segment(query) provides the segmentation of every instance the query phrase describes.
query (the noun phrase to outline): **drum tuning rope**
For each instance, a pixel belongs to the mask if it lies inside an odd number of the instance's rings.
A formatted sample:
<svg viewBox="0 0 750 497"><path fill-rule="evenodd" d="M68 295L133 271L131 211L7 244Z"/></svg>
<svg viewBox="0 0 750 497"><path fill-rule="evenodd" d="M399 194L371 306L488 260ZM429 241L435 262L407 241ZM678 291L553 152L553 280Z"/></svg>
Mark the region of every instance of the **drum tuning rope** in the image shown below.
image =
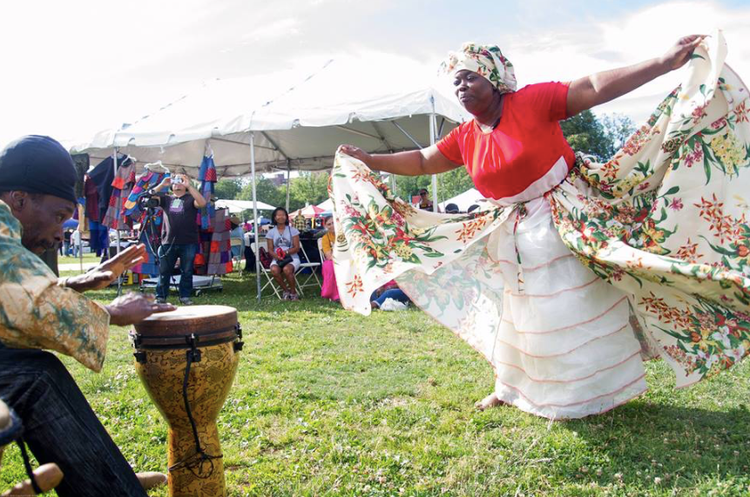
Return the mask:
<svg viewBox="0 0 750 497"><path fill-rule="evenodd" d="M191 348L186 352L187 360L182 391L185 408L191 426L196 448L196 453L180 461L168 468L169 472L185 467L198 478L203 479L210 478L214 471L214 466L213 459L217 459L223 457L222 455L213 455L207 454L201 445L196 425L192 413L188 396L188 391L189 375L192 363L201 361L201 351L195 346L198 340L194 333L187 337L185 337ZM204 470L205 463L209 463L209 468Z"/></svg>
<svg viewBox="0 0 750 497"><path fill-rule="evenodd" d="M0 454L2 451L1 447L14 441L18 446L20 450L23 462L24 468L30 480L32 488L37 495L43 493L41 489L38 485L35 478L23 436L24 432L24 428L22 423L15 411L9 408L9 413L10 421L7 426L3 427L0 431Z"/></svg>

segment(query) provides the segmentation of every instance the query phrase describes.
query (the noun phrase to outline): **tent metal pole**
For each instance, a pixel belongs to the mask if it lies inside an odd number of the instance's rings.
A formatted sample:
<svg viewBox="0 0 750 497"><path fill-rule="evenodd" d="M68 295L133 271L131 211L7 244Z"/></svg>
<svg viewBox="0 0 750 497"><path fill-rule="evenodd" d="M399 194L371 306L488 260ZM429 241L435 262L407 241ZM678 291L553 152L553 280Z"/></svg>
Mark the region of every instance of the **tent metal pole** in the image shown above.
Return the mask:
<svg viewBox="0 0 750 497"><path fill-rule="evenodd" d="M408 139L412 141L415 146L420 149L424 147L416 140L401 126L396 122L395 121L391 121Z"/></svg>
<svg viewBox="0 0 750 497"><path fill-rule="evenodd" d="M256 272L257 300L260 304L261 298L261 289L260 268L259 253L260 249L259 244L259 236L260 224L258 216L257 205L256 178L255 164L254 147L254 133L250 132L250 149L252 186L254 229Z"/></svg>
<svg viewBox="0 0 750 497"><path fill-rule="evenodd" d="M84 220L85 212L79 204L77 203L76 207L78 211L79 215L79 222L77 230L79 231L79 241L78 252L80 267L80 273L83 274L83 243L82 239L83 227L84 227L82 221Z"/></svg>
<svg viewBox="0 0 750 497"><path fill-rule="evenodd" d="M289 160L287 158L287 167L286 190L286 200L285 207L288 213L289 210L290 200L290 178L291 164Z"/></svg>
<svg viewBox="0 0 750 497"><path fill-rule="evenodd" d="M118 149L116 146L113 150L113 163L114 175L117 176L117 161ZM117 242L116 252L119 256L120 250L120 246L121 242L119 229L116 229L116 244ZM118 277L117 284L117 295L120 296L122 292L122 277ZM107 259L109 259L109 244L107 244L107 254ZM109 238L109 227L105 227L107 228L107 241Z"/></svg>
<svg viewBox="0 0 750 497"><path fill-rule="evenodd" d="M354 129L341 125L337 125L336 128L360 136L368 138L375 139L379 141L384 141L382 137L365 132Z"/></svg>
<svg viewBox="0 0 750 497"><path fill-rule="evenodd" d="M430 141L430 146L435 145L436 139L436 117L434 109L434 98L431 96L432 112L429 117ZM432 188L433 208L433 212L438 212L438 205L439 201L437 193L437 175L433 173L432 178Z"/></svg>

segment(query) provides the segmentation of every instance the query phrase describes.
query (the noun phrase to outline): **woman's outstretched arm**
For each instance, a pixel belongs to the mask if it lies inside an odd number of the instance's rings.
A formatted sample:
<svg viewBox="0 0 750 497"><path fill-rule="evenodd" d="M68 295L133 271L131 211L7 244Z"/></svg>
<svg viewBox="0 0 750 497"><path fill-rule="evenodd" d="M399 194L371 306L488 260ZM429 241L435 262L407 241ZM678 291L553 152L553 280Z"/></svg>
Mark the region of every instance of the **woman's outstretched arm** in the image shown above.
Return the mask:
<svg viewBox="0 0 750 497"><path fill-rule="evenodd" d="M573 81L570 86L567 101L567 115L572 116L596 106L619 97L658 77L682 66L688 61L694 50L706 35L691 35L682 38L662 56L639 63L634 65L598 73Z"/></svg>
<svg viewBox="0 0 750 497"><path fill-rule="evenodd" d="M392 154L371 154L351 145L340 145L339 151L358 159L365 163L370 169L408 176L413 176L435 174L445 172L461 166L447 159L438 149L435 145L419 150L400 152Z"/></svg>

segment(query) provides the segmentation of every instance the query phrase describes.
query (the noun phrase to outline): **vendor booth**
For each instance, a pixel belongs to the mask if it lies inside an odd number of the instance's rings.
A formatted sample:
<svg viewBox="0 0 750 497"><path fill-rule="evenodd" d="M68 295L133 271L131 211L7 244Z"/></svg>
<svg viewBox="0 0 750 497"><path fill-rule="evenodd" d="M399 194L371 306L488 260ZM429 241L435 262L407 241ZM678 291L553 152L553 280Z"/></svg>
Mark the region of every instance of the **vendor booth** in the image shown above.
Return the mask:
<svg viewBox="0 0 750 497"><path fill-rule="evenodd" d="M373 153L395 152L429 146L468 116L447 88L439 84L435 74L415 74L413 67L383 69L372 65L358 65L330 60L312 74L283 77L272 75L209 82L196 93L183 97L129 126L100 132L89 141L72 147L72 153L88 153L93 164L119 153L136 159L136 171L141 171L145 164L157 161L174 172L185 172L194 178L198 177L205 159L211 157L217 178L251 177L255 199L255 176L258 172L302 170L313 171L330 169L337 146L343 143L351 144ZM258 206L256 201L254 219L258 218ZM257 292L260 299L260 278Z"/></svg>

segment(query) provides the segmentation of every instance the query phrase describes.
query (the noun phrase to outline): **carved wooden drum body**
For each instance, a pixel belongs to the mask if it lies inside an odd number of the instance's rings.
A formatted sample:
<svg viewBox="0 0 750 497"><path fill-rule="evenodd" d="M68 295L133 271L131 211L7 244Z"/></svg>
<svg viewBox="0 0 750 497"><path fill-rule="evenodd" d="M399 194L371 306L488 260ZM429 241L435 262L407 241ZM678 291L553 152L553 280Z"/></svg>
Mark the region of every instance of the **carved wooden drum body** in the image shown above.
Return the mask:
<svg viewBox="0 0 750 497"><path fill-rule="evenodd" d="M170 496L175 497L217 497L226 495L221 447L216 420L230 390L239 363L239 352L242 348L241 333L235 308L226 306L187 306L168 313L155 314L136 326L131 336L135 348L136 369L148 393L169 425L168 450Z"/></svg>

